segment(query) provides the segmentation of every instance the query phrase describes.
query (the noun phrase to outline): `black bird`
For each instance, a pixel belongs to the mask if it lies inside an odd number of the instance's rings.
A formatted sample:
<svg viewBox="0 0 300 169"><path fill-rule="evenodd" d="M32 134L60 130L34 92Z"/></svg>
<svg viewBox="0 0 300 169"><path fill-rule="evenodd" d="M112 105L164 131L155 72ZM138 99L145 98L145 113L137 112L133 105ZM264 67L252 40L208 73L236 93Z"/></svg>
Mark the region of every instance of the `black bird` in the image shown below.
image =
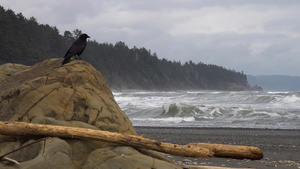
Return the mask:
<svg viewBox="0 0 300 169"><path fill-rule="evenodd" d="M62 63L63 64L68 63L73 55L74 57L75 55L76 60L77 58L77 57L81 60L80 56L84 50L86 46L87 42L87 38L91 38L86 34L81 34L78 39L73 42L72 45L67 52L64 57L64 59Z"/></svg>

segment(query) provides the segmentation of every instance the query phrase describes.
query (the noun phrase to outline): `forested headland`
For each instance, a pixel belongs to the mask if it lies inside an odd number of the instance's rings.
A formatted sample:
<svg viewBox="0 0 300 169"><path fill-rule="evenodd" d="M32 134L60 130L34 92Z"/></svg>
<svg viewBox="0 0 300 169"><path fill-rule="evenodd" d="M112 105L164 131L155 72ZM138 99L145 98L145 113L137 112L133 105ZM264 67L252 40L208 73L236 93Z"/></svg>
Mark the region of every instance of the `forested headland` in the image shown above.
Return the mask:
<svg viewBox="0 0 300 169"><path fill-rule="evenodd" d="M101 43L94 41L88 41L86 49L80 57L91 64L100 71L112 89L133 89L156 90L197 90L201 89L206 90L250 90L251 88L247 81L247 77L243 72L239 72L215 65L200 63L194 63L191 61L184 63L164 59L159 59L156 53L152 53L149 49L136 47L130 48L123 42L116 42L115 44L107 43ZM67 50L75 39L81 34L81 30L65 31L64 35L60 35L58 28L44 24L39 24L34 17L26 18L20 13L16 14L12 10L8 9L7 10L0 6L0 64L9 63L17 63L27 65L32 65L50 58L62 58Z"/></svg>

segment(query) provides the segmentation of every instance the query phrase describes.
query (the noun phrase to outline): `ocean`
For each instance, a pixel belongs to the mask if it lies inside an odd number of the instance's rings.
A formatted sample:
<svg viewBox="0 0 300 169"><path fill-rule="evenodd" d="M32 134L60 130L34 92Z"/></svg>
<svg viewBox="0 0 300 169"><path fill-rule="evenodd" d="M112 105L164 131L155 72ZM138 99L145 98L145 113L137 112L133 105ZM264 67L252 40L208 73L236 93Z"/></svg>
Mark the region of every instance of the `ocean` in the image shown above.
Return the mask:
<svg viewBox="0 0 300 169"><path fill-rule="evenodd" d="M116 101L120 107L127 115L135 126L179 127L205 127L228 128L251 128L284 129L300 129L300 92L253 92L243 91L239 92L227 91L170 91L166 92L158 91L115 91L113 93Z"/></svg>

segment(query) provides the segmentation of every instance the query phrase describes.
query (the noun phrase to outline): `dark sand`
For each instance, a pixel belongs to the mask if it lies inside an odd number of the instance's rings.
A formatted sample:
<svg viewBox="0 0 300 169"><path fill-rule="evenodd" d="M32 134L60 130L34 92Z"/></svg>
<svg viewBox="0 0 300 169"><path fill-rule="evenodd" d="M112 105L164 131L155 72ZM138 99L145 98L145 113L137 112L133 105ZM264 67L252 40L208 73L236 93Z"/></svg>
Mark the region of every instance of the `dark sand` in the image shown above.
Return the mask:
<svg viewBox="0 0 300 169"><path fill-rule="evenodd" d="M149 138L160 141L173 143L181 145L194 142L212 143L238 145L253 146L260 148L264 153L264 159L255 161L247 160L241 160L222 158L191 158L167 155L165 155L177 163L189 165L201 165L227 167L246 168L269 169L279 168L280 169L300 169L300 130L287 130L255 129L218 128L181 128L159 127L134 127L139 135L144 134Z"/></svg>

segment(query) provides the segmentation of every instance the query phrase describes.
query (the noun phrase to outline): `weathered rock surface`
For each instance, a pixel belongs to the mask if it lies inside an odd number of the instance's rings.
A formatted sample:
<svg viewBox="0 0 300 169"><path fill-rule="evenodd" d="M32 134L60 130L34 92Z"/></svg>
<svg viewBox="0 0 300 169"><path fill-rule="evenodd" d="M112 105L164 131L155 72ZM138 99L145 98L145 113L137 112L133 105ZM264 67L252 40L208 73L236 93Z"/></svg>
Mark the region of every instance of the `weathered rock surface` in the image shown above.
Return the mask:
<svg viewBox="0 0 300 169"><path fill-rule="evenodd" d="M50 59L30 67L16 64L6 64L0 66L0 121L21 121L34 123L47 124L88 128L104 130L129 134L136 134L131 122L126 115L122 112L117 104L107 83L100 73L89 64L83 61L74 60L67 64L62 66L61 59ZM18 166L7 162L0 162L0 168L28 168L33 169L37 168L50 169L59 168L83 169L93 168L110 169L120 168L124 169L129 168L181 168L173 164L161 155L155 152L135 149L130 147L120 146L98 141L74 139L57 138L53 138L42 142L34 144L12 154L8 156L22 163ZM36 138L32 136L16 137L0 136L0 155L10 151L22 145L32 142Z"/></svg>
<svg viewBox="0 0 300 169"><path fill-rule="evenodd" d="M0 65L0 82L1 82L5 79L12 75L27 69L30 67L28 66L27 66L19 64L7 63L9 64L6 64Z"/></svg>

